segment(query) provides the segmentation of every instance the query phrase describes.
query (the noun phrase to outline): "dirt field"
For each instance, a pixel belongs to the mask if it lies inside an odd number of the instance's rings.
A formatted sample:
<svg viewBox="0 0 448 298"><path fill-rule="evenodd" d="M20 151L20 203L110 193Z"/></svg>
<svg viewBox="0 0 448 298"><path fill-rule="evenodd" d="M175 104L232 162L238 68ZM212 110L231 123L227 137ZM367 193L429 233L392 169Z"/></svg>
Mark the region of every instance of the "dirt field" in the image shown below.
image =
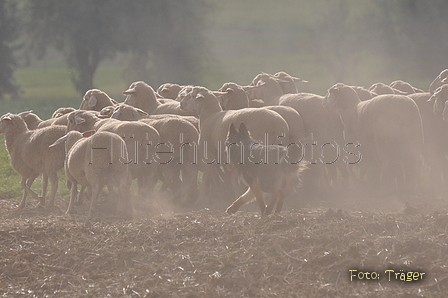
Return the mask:
<svg viewBox="0 0 448 298"><path fill-rule="evenodd" d="M85 221L86 207L74 217L69 217L57 210L50 212L33 208L30 202L25 210L16 210L13 200L3 199L0 203L0 256L0 297L356 297L446 297L448 293L448 209L441 204L429 204L422 200L409 205L397 203L391 211L365 211L356 205L348 204L341 209L322 202L297 206L286 205L281 215L261 218L253 207L247 207L233 216L226 215L221 208L178 212L167 212L163 215L154 215L142 209L137 212L134 220L121 220L108 216L99 216L95 221Z"/></svg>

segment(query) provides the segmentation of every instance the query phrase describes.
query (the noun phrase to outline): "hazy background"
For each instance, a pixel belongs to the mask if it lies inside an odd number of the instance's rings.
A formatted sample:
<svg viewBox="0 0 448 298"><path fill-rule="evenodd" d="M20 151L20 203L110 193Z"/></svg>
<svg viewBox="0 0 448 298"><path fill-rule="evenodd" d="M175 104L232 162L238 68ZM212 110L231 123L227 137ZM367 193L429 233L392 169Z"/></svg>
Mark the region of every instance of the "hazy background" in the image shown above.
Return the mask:
<svg viewBox="0 0 448 298"><path fill-rule="evenodd" d="M448 30L448 2L440 0L427 1L409 0L321 0L307 1L279 0L275 1L261 0L190 0L180 1L172 0L134 1L114 0L40 0L0 0L0 36L4 63L0 63L0 73L10 67L13 71L12 84L18 88L16 94L0 89L4 99L0 102L0 114L32 109L42 117L48 117L55 108L62 106L78 107L83 93L91 87L99 88L119 101L125 99L121 92L135 80L144 80L155 88L165 82L203 85L211 89L218 89L223 83L231 81L246 85L261 71L273 73L281 70L309 81L298 86L299 90L323 94L332 85L337 82L368 87L378 81L388 84L393 80L402 79L426 91L430 83L447 66L448 40L445 35ZM5 60L8 48L13 55Z"/></svg>

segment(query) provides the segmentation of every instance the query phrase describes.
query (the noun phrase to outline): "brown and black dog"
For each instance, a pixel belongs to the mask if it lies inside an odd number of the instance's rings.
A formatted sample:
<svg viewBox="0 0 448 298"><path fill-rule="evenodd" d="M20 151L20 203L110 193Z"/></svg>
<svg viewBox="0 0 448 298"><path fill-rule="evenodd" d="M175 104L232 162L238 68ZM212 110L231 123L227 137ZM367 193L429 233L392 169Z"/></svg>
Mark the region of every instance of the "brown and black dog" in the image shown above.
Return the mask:
<svg viewBox="0 0 448 298"><path fill-rule="evenodd" d="M291 163L286 159L288 151L287 147L276 145L265 145L258 143L252 139L248 130L245 124L241 122L238 131L232 123L226 139L227 165L228 170L237 170L241 179L248 187L247 191L237 199L227 208L226 213L231 214L237 212L240 207L256 199L261 211L261 215L269 215L275 209L276 214L281 211L285 197L291 194L300 185L300 173L306 169L305 162ZM265 195L271 197L267 206L264 199Z"/></svg>

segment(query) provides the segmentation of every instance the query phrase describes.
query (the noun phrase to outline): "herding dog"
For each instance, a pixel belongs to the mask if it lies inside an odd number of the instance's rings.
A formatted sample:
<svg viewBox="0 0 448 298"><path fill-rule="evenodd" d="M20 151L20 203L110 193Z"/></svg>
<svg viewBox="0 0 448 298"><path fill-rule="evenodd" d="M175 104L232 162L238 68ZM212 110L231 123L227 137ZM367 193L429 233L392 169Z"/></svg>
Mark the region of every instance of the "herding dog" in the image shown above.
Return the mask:
<svg viewBox="0 0 448 298"><path fill-rule="evenodd" d="M231 214L237 212L240 207L256 199L261 211L261 215L268 215L275 209L276 214L281 211L285 197L292 193L300 183L299 175L306 167L304 162L294 163L290 163L286 160L287 154L287 147L276 145L262 145L253 140L250 135L245 124L241 123L238 132L232 122L229 130L226 141L227 163L227 169L238 171L241 179L248 187L247 191L237 199L227 208L226 213ZM265 194L270 196L270 201L266 207L264 198Z"/></svg>

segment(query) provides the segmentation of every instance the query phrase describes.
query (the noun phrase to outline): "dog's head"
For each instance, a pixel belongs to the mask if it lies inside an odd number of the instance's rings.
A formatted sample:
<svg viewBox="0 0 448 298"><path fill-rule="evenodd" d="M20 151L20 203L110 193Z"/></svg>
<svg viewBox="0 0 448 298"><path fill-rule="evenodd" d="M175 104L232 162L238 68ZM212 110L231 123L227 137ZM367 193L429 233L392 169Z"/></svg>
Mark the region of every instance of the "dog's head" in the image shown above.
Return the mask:
<svg viewBox="0 0 448 298"><path fill-rule="evenodd" d="M234 124L232 123L230 126L227 136L226 141L226 146L227 146L231 144L250 141L251 139L249 132L245 124L243 123L240 124L238 131L236 129Z"/></svg>

